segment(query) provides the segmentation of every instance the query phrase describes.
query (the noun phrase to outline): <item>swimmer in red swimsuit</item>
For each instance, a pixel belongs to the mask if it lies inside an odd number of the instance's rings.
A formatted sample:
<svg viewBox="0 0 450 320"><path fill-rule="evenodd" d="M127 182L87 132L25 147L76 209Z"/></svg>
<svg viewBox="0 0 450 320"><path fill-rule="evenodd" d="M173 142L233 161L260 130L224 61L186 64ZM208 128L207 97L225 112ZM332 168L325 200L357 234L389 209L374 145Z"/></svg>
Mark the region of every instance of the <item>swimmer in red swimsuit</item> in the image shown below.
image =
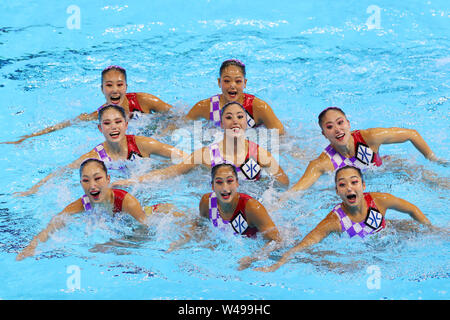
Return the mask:
<svg viewBox="0 0 450 320"><path fill-rule="evenodd" d="M247 123L243 106L236 102L231 102L225 105L221 111L221 126L224 130L224 136L223 140L213 145L204 147L195 151L182 162L163 169L154 170L140 177L126 180L115 181L112 185L120 185L122 186L137 182L142 182L154 179L165 179L186 173L199 165L210 167L222 162L231 163L240 169L241 173L246 175L249 180L259 180L259 172L261 168L266 169L269 174L275 178L278 183L284 186L289 185L289 179L270 152L266 150L245 138L245 132L247 128Z"/></svg>
<svg viewBox="0 0 450 320"><path fill-rule="evenodd" d="M218 79L218 84L221 89L222 93L207 99L202 100L196 103L188 113L186 117L188 120L207 119L213 121L216 126L220 126L220 111L224 105L232 101L236 101L243 105L247 113L248 127L254 127L262 125L269 129L278 129L280 134L284 134L284 126L276 116L271 107L264 101L258 98L243 92L247 82L245 69L245 65L240 61L235 59L231 59L223 62L220 68L220 76Z"/></svg>
<svg viewBox="0 0 450 320"><path fill-rule="evenodd" d="M148 210L144 209L136 198L129 193L119 189L113 189L109 187L110 179L105 165L102 161L95 159L88 159L81 164L80 171L80 182L85 194L80 198L68 205L64 210L54 217L50 221L46 228L33 238L27 247L22 250L16 257L18 261L35 254L35 249L39 243L47 241L52 233L64 227L69 217L82 212L91 212L95 207L102 206L114 214L118 212L125 212L132 216L140 223L146 225ZM166 204L151 207L150 213L162 211L163 212L167 211Z"/></svg>
<svg viewBox="0 0 450 320"><path fill-rule="evenodd" d="M346 166L337 170L335 175L336 193L341 198L342 202L335 207L319 224L294 247L285 253L278 262L269 267L257 268L260 271L274 271L287 262L294 253L311 246L321 241L332 233L346 233L349 237L362 238L368 235L373 234L385 228L385 217L387 209L394 209L398 211L406 213L419 223L431 227L431 223L419 208L407 201L387 193L374 192L364 193L365 185L360 169L353 166Z"/></svg>
<svg viewBox="0 0 450 320"><path fill-rule="evenodd" d="M102 71L101 78L101 89L106 101L103 106L111 104L116 104L123 107L129 119L136 112L146 113L157 112L167 112L172 109L172 106L166 103L157 97L151 94L142 92L136 93L127 93L127 79L126 70L119 66L109 66ZM69 120L49 127L32 134L23 136L20 140L9 142L2 142L9 144L17 144L29 138L42 135L71 126L73 124L82 121L92 121L98 119L98 112L97 110L89 114L84 113L73 120Z"/></svg>
<svg viewBox="0 0 450 320"><path fill-rule="evenodd" d="M120 169L123 167L114 167L114 161L123 160L133 160L137 157L149 157L153 154L172 159L173 162L181 160L189 155L172 146L160 142L150 137L140 136L126 135L128 124L126 118L124 109L117 105L108 105L99 110L99 121L98 128L105 138L105 142L97 146L89 152L83 155L72 163L55 172L51 173L27 191L20 193L16 193L16 195L23 196L29 195L35 193L45 183L53 177L62 175L67 169L77 169L85 159L92 158L96 158L104 161L109 169Z"/></svg>
<svg viewBox="0 0 450 320"><path fill-rule="evenodd" d="M319 124L322 130L324 137L329 140L330 144L318 157L310 162L303 175L295 185L291 187L290 191L297 191L307 189L317 181L322 174L334 171L341 167L348 165L353 165L363 170L371 166L380 166L382 161L378 153L381 145L386 144L402 143L408 141L412 142L416 149L422 153L425 157L431 161L444 162L437 158L425 141L417 131L412 129L396 128L374 128L362 130L351 131L350 127L350 123L345 114L342 110L336 107L330 107L321 112L319 116Z"/></svg>
<svg viewBox="0 0 450 320"><path fill-rule="evenodd" d="M241 259L239 269L245 269L254 261L274 250L277 248L281 240L278 230L267 211L261 203L247 194L239 193L237 190L239 186L238 177L234 165L221 163L211 169L212 183L212 192L203 195L199 205L200 216L210 220L213 225L223 232L230 232L230 234L243 235L252 238L256 237L257 233L261 233L267 241L266 245L257 253L252 256ZM178 246L190 240L190 236L185 235L184 240L175 244ZM172 249L176 246L173 243ZM191 229L195 230L196 226Z"/></svg>

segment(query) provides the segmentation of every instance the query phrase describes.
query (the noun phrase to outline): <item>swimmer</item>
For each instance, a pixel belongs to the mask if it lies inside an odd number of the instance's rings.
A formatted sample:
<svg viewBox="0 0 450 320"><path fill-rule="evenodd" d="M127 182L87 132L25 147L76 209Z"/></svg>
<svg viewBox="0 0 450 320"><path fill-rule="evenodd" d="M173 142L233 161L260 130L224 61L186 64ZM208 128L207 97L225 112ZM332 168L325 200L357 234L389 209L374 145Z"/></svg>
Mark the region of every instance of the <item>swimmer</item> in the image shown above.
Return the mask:
<svg viewBox="0 0 450 320"><path fill-rule="evenodd" d="M430 148L418 132L412 129L394 128L375 128L360 130L350 131L350 123L345 114L340 108L334 107L329 107L321 112L319 116L319 125L322 130L322 134L329 140L330 144L318 157L310 162L303 175L296 184L291 187L289 191L293 191L306 190L318 180L320 176L326 172L334 171L341 167L348 165L355 166L363 170L371 166L382 166L382 159L378 154L381 144L387 144L402 143L407 141L411 141L418 151L422 153L428 160L442 163L443 161L437 158Z"/></svg>
<svg viewBox="0 0 450 320"><path fill-rule="evenodd" d="M252 95L243 92L247 84L245 65L240 61L235 59L231 59L223 62L220 68L220 76L218 79L218 84L221 89L222 93L207 99L202 100L196 103L188 113L186 117L189 120L196 120L202 118L213 121L216 126L220 127L221 123L220 115L220 111L224 105L232 101L236 101L243 105L246 111L246 115L249 127L254 127L262 125L269 129L275 128L279 130L279 134L284 134L284 126L276 116L271 107L264 101Z"/></svg>
<svg viewBox="0 0 450 320"><path fill-rule="evenodd" d="M259 233L268 241L259 253L253 255L253 257L246 257L241 259L239 269L243 269L247 267L262 254L266 255L277 247L281 240L279 233L273 221L262 204L250 196L237 191L239 184L236 168L232 165L223 163L215 166L211 169L212 183L212 192L203 195L200 202L199 207L200 217L209 219L213 225L223 232L230 231L236 235L241 235L253 238ZM191 239L186 234L182 243L185 243ZM181 245L180 241L177 246Z"/></svg>
<svg viewBox="0 0 450 320"><path fill-rule="evenodd" d="M52 233L64 227L69 217L82 212L91 212L96 207L103 207L110 211L113 215L118 212L124 212L130 215L143 225L146 225L148 215L157 212L170 212L172 204L160 204L144 209L136 198L128 192L118 189L113 189L109 187L110 179L105 165L101 160L95 159L87 159L80 165L80 182L85 194L80 198L70 204L61 212L52 218L46 228L33 238L26 248L25 248L17 255L16 260L21 260L35 254L35 250L39 243L46 242Z"/></svg>
<svg viewBox="0 0 450 320"><path fill-rule="evenodd" d="M162 112L167 112L172 109L172 106L166 103L157 97L151 94L142 92L136 93L127 93L127 79L126 70L122 67L113 65L104 69L101 74L101 90L106 100L102 107L111 104L116 104L123 107L129 119L140 113ZM18 144L29 138L42 135L71 126L71 125L81 121L92 121L98 118L98 109L90 114L84 113L73 120L69 120L49 127L29 135L22 136L20 140L9 142L2 142L8 144Z"/></svg>
<svg viewBox="0 0 450 320"><path fill-rule="evenodd" d="M114 161L123 160L133 160L139 157L150 157L153 153L166 158L170 158L174 161L189 156L186 153L172 146L160 142L150 137L129 135L126 134L128 123L124 109L118 105L111 104L103 107L99 111L99 120L98 129L103 134L105 141L67 166L62 168L58 172L51 173L27 191L20 193L16 193L16 195L23 196L29 195L35 193L45 183L55 176L59 176L69 169L77 169L85 159L94 158L104 161L109 169L123 169L126 167L119 167L114 164Z"/></svg>
<svg viewBox="0 0 450 320"><path fill-rule="evenodd" d="M284 186L289 186L289 179L272 155L266 150L259 146L255 143L246 139L245 134L247 124L244 107L237 102L233 101L224 106L221 111L221 126L224 131L224 137L222 141L202 148L195 151L182 162L163 169L158 169L137 178L117 181L112 184L122 186L137 182L142 182L154 179L165 179L186 173L198 165L202 164L208 167L212 167L220 163L231 163L235 165L241 177L246 180L259 180L262 168L266 168L269 174L275 178L278 183Z"/></svg>
<svg viewBox="0 0 450 320"><path fill-rule="evenodd" d="M360 169L353 166L345 166L337 170L335 177L336 193L342 199L342 203L336 205L330 213L299 243L294 247L285 253L278 262L269 267L257 268L260 271L274 271L287 262L294 253L309 247L321 241L332 233L345 233L351 238L356 237L362 238L376 233L385 228L385 217L387 209L392 209L409 214L413 219L423 225L432 227L430 222L420 209L407 201L387 193L372 192L364 193L365 187L365 183Z"/></svg>

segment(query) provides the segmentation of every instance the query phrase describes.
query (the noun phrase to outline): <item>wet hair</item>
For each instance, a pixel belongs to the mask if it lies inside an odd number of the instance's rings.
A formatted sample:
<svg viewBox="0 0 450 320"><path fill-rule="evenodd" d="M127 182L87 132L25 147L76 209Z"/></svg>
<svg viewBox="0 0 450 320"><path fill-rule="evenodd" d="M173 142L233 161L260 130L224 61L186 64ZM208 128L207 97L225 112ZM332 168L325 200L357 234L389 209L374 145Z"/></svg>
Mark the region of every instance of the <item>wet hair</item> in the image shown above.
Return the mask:
<svg viewBox="0 0 450 320"><path fill-rule="evenodd" d="M104 69L103 70L101 74L101 83L103 86L103 82L104 76L105 74L112 70L117 71L123 74L125 79L125 82L127 82L127 77L126 70L123 68L117 65L113 65L109 66Z"/></svg>
<svg viewBox="0 0 450 320"><path fill-rule="evenodd" d="M108 171L104 162L101 160L94 158L88 158L81 163L79 173L80 171L80 176L81 178L82 174L84 168L88 163L95 162L100 165L102 169L105 173L107 175L108 175Z"/></svg>
<svg viewBox="0 0 450 320"><path fill-rule="evenodd" d="M335 184L337 183L337 179L338 173L345 169L352 169L356 171L360 177L362 182L364 182L364 178L362 173L360 169L356 167L347 165L347 166L342 167L337 170L336 169L335 176Z"/></svg>
<svg viewBox="0 0 450 320"><path fill-rule="evenodd" d="M325 109L319 114L318 119L319 126L322 128L322 125L323 119L326 113L330 110L334 110L339 112L346 117L346 116L343 110L337 107L333 107L333 106Z"/></svg>
<svg viewBox="0 0 450 320"><path fill-rule="evenodd" d="M236 168L233 164L227 163L222 163L214 166L211 170L211 175L212 179L211 183L213 184L214 180L215 177L218 169L222 167L227 167L231 169L237 181L238 179L238 175L236 169Z"/></svg>
<svg viewBox="0 0 450 320"><path fill-rule="evenodd" d="M227 108L232 105L235 104L239 106L243 109L244 112L246 112L245 108L240 103L236 101L231 101L227 103L222 107L222 109L220 111L220 117L221 119L226 109Z"/></svg>
<svg viewBox="0 0 450 320"><path fill-rule="evenodd" d="M219 75L221 76L225 68L226 68L229 66L235 66L239 67L245 79L246 74L245 65L244 63L237 59L228 59L230 60L225 60L222 64L220 68L220 71Z"/></svg>
<svg viewBox="0 0 450 320"><path fill-rule="evenodd" d="M121 113L121 114L126 121L127 119L126 114L124 108L119 105L111 104L99 108L98 113L98 120L100 123L103 115L103 114L106 110L113 109Z"/></svg>

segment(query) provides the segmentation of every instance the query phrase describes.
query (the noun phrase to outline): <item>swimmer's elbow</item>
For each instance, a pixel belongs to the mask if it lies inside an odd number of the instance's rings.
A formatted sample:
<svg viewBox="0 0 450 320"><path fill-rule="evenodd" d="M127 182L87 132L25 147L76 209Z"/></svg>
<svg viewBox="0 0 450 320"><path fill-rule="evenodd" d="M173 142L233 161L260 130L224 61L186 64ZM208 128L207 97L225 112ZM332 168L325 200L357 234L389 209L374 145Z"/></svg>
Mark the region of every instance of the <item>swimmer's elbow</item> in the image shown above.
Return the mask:
<svg viewBox="0 0 450 320"><path fill-rule="evenodd" d="M288 176L284 174L281 174L276 177L276 178L279 184L283 185L281 186L289 187L289 180Z"/></svg>

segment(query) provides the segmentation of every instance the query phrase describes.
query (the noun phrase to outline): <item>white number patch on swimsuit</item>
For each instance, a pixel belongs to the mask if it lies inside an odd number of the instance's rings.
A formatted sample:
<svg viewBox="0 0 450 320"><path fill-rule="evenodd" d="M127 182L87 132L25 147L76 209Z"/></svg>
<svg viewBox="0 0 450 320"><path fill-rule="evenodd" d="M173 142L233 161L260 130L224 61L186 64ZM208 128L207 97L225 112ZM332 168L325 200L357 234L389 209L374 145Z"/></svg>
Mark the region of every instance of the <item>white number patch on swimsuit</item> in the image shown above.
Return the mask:
<svg viewBox="0 0 450 320"><path fill-rule="evenodd" d="M239 212L239 213L231 222L231 224L236 233L241 234L242 234L247 230L248 226L247 222L244 218L241 212Z"/></svg>
<svg viewBox="0 0 450 320"><path fill-rule="evenodd" d="M382 214L378 211L372 208L371 207L368 211L368 214L366 219L365 222L368 226L375 230L381 227L383 219L383 218Z"/></svg>
<svg viewBox="0 0 450 320"><path fill-rule="evenodd" d="M249 158L241 167L241 169L245 176L250 180L254 179L259 173L261 169L260 166L257 161L256 162L253 158Z"/></svg>
<svg viewBox="0 0 450 320"><path fill-rule="evenodd" d="M366 165L369 165L372 161L373 155L373 151L366 145L358 143L355 157L361 162Z"/></svg>

